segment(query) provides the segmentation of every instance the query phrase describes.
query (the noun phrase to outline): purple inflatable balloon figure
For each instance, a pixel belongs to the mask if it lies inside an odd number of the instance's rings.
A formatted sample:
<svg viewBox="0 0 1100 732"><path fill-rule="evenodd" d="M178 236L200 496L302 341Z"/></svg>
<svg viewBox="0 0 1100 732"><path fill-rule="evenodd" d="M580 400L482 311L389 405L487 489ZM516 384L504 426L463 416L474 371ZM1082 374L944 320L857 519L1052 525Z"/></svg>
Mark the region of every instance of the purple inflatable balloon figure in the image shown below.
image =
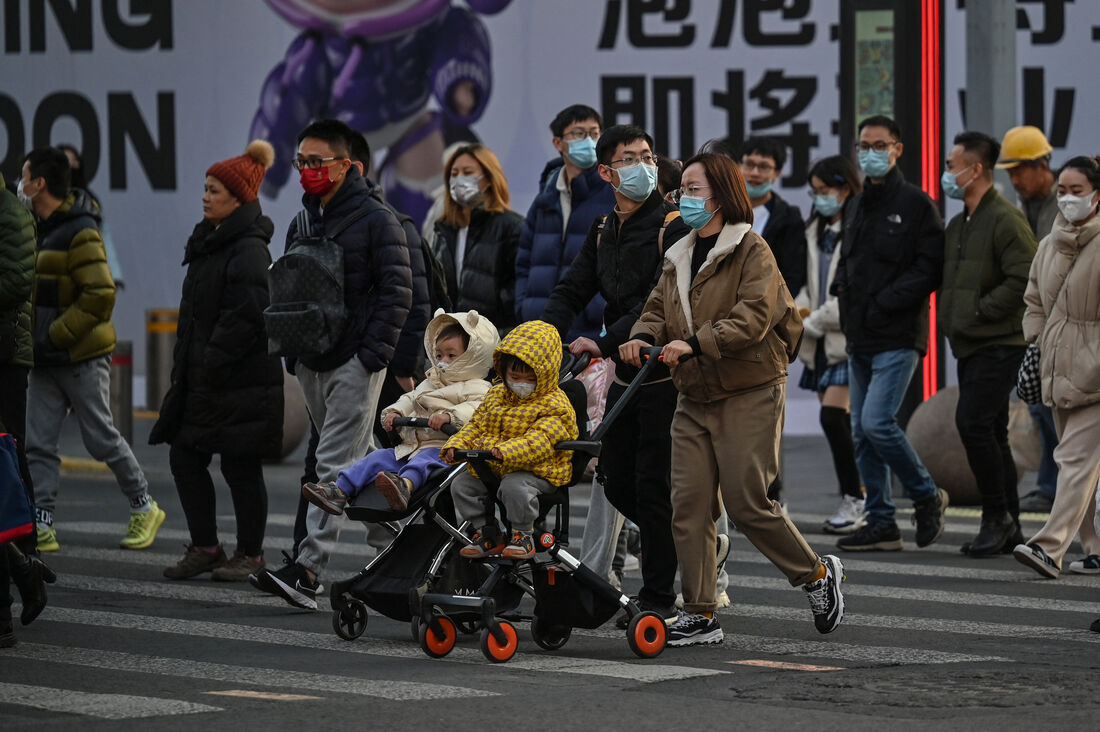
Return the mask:
<svg viewBox="0 0 1100 732"><path fill-rule="evenodd" d="M460 140L477 140L468 127L482 116L491 92L490 43L486 29L475 13L494 14L505 8L512 0L467 0L464 6L452 5L452 0L265 0L279 15L301 30L281 61L266 78L248 138L266 138L274 147L279 162L268 171L261 191L272 197L288 181L298 132L316 118L334 117L363 132L374 150L387 150L377 175L391 204L420 223L431 204L430 192L441 183L444 144ZM439 111L428 108L433 97Z"/></svg>

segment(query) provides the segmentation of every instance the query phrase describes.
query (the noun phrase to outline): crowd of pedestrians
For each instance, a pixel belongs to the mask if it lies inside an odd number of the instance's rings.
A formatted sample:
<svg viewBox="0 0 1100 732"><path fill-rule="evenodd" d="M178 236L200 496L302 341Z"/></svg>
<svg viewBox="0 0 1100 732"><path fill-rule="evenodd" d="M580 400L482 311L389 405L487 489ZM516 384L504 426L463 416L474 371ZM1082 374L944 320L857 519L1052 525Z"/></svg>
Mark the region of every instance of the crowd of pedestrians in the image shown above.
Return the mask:
<svg viewBox="0 0 1100 732"><path fill-rule="evenodd" d="M625 518L639 533L642 578L637 604L666 618L673 647L722 642L716 610L728 604L724 563L734 527L807 595L817 631L832 633L844 620L843 561L813 551L788 516L780 471L789 363L803 361L800 387L816 394L841 502L822 522L841 552L903 550L891 479L912 503L913 541L922 548L941 538L949 500L907 438L898 414L928 342L931 295L938 295L937 321L957 360L959 398L954 421L981 496L981 526L962 551L973 558L1008 553L1046 577L1057 577L1076 534L1086 554L1067 569L1100 574L1096 489L1100 474L1099 160L1080 156L1052 168L1050 144L1035 127L1013 128L1001 142L976 130L956 135L945 162L941 190L964 207L945 226L935 202L900 173L905 138L895 120L877 115L860 121L855 150L812 163L805 183L813 200L808 217L774 190L788 157L783 142L765 137L712 142L684 163L662 158L644 128L604 124L594 108L567 106L549 124L556 156L544 168L526 218L513 210L504 169L487 144L461 143L446 150L441 202L422 226L388 204L370 175L372 154L363 136L338 120L315 120L299 133L294 160L278 160L264 140L206 169L201 219L183 247L184 278L171 382L149 442L169 444L169 464L191 537L181 561L164 569L164 577L246 581L297 606L314 610L347 501L372 484L398 510L434 468L454 461L453 448L491 448L514 533L502 536L476 477L454 482L455 508L473 524L465 557L530 558L536 496L570 480L571 463L547 446L577 435L578 419L555 380L562 350L607 361L606 410L620 402L648 346L661 347L661 361L607 434L596 470L581 558L608 577ZM15 437L19 481L34 512L34 530L0 550L0 645L14 643L7 586L12 581L22 597L24 625L42 611L53 573L38 555L65 546L54 525L61 485L58 445L63 418L73 412L88 452L111 468L130 509L121 549L149 548L165 518L130 447L113 426L107 395L116 284L103 238L99 203L75 174L78 151L39 147L26 155L15 190L0 193L0 422ZM282 449L284 368L301 386L312 427L292 552L278 569L263 558L268 502L262 462ZM1027 344L1036 344L1043 404L1031 408L1045 444L1037 491L1021 500L1008 435L1009 404ZM271 222L256 196L272 165L294 166L303 189L302 208L293 221ZM231 556L219 540L210 465L215 454L233 499L237 535ZM462 429L446 443L432 430L404 431L408 444L376 453L395 416L417 416ZM1035 536L1024 538L1019 512L1049 509L1050 519ZM1021 203L1016 208L993 185L996 168L1007 168ZM271 251L272 238L285 227L283 251ZM383 547L389 535L374 531L367 541Z"/></svg>

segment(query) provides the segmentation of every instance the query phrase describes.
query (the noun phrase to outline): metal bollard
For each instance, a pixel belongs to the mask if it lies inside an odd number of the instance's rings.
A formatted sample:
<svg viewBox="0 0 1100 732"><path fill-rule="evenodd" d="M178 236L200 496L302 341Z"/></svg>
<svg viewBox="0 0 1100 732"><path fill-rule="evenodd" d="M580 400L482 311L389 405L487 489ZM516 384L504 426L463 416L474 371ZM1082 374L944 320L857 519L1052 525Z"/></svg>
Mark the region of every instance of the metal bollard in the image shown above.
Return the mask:
<svg viewBox="0 0 1100 732"><path fill-rule="evenodd" d="M179 311L172 309L148 309L146 315L146 410L155 411L160 409L163 399L171 384L171 374Z"/></svg>
<svg viewBox="0 0 1100 732"><path fill-rule="evenodd" d="M118 341L114 352L111 357L110 373L109 402L114 425L128 443L133 444L133 390L132 381L133 359L133 345L131 341Z"/></svg>

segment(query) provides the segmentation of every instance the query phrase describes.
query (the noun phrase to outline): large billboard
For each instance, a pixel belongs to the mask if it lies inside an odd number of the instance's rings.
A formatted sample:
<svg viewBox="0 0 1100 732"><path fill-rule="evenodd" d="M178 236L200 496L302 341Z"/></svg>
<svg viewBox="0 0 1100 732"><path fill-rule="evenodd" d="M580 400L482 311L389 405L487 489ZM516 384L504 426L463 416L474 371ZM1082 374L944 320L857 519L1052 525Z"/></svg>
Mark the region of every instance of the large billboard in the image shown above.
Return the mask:
<svg viewBox="0 0 1100 732"><path fill-rule="evenodd" d="M780 192L806 212L805 175L810 160L838 152L839 84L839 1L780 0L275 0L1 0L0 5L0 172L18 176L19 158L34 146L70 142L83 150L92 188L101 199L126 283L115 312L119 333L137 343L135 371L143 373L144 309L175 306L182 280L183 244L199 217L204 172L212 162L242 153L264 104L265 80L300 52L303 34L320 40L328 60L305 65L306 72L327 65L329 75L296 79L308 112L310 93L343 94L370 132L380 162L401 137L401 124L441 108L440 79L465 73L483 89L460 125L494 149L503 161L517 211L526 212L544 163L554 155L547 124L560 108L579 101L597 107L610 122L636 122L652 132L662 153L685 158L709 138L766 134L782 137L791 149ZM1100 46L1100 2L1018 0L1019 120L1040 124L1052 139L1056 163L1072 153L1100 153L1100 95L1094 94L1089 62ZM962 0L945 1L945 140L962 129L961 98L965 80L965 17ZM260 200L277 225L276 248L300 203L296 179L288 174ZM473 21L458 28L429 25L456 8ZM379 122L375 111L399 98L409 103ZM456 134L452 118L440 134ZM371 88L383 98L364 101ZM290 168L285 152L275 165Z"/></svg>

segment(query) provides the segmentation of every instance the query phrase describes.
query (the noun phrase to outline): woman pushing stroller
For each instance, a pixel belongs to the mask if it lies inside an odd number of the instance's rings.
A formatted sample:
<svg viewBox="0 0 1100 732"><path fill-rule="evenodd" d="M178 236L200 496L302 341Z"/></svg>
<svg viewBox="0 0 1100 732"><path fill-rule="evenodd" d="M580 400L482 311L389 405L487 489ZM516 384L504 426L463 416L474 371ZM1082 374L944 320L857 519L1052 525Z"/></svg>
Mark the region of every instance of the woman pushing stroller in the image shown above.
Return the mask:
<svg viewBox="0 0 1100 732"><path fill-rule="evenodd" d="M426 329L424 340L426 354L433 364L420 384L381 412L380 416L383 426L390 430L395 417L428 418L430 429L401 428L402 442L394 448L375 450L349 468L340 472L337 481L324 484L306 483L302 489L304 497L330 514L342 514L348 501L373 484L394 511L400 511L406 507L410 494L422 485L432 470L447 466L440 459L440 449L446 439L439 431L446 423L460 429L468 422L490 388L487 378L499 338L495 325L477 312L446 313L440 308Z"/></svg>

